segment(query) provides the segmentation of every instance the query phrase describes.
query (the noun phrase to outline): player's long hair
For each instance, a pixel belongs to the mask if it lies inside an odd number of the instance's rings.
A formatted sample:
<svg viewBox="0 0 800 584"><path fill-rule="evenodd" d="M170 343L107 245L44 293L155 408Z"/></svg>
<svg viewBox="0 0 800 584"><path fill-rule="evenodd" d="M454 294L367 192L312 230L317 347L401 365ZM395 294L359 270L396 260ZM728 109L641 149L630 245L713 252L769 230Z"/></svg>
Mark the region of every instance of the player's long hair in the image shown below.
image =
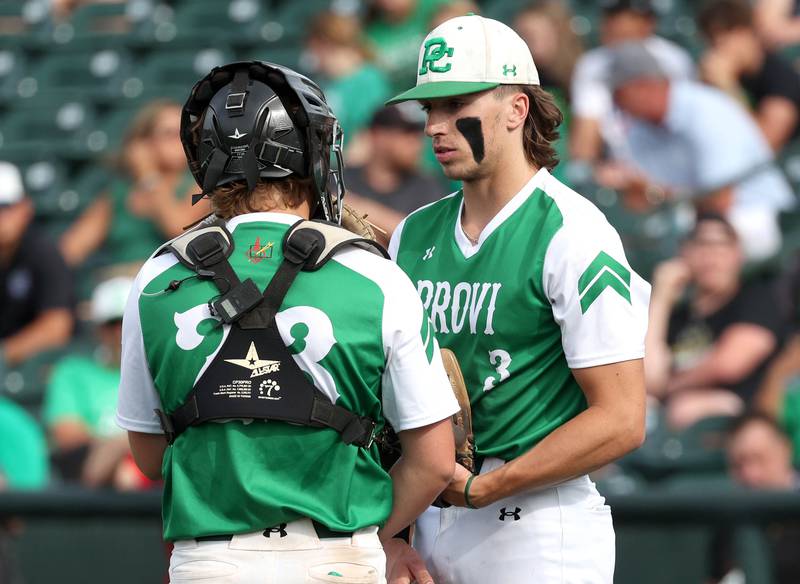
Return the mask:
<svg viewBox="0 0 800 584"><path fill-rule="evenodd" d="M553 143L558 139L558 128L563 120L563 115L555 103L553 96L539 86L533 85L501 85L500 90L504 95L513 92L521 92L527 95L529 99L529 109L523 130L523 146L527 160L536 167L551 170L558 165L559 159Z"/></svg>
<svg viewBox="0 0 800 584"><path fill-rule="evenodd" d="M249 192L246 182L242 180L216 187L212 193L211 205L216 215L226 219L242 214L256 212L276 208L294 209L307 201L311 205L314 197L310 179L303 179L291 176L283 179L271 180L260 180L255 189Z"/></svg>

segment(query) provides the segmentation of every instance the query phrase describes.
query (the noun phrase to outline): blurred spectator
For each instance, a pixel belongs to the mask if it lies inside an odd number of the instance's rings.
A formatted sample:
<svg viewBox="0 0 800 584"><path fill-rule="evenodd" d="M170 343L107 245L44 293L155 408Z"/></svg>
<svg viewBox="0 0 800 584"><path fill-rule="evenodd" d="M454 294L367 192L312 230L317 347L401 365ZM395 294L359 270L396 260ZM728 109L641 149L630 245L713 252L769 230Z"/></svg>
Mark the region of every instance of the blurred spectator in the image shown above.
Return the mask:
<svg viewBox="0 0 800 584"><path fill-rule="evenodd" d="M433 14L428 27L428 31L432 30L449 19L466 15L470 13L476 14L480 14L480 8L477 3L470 0L452 0L445 4L440 4Z"/></svg>
<svg viewBox="0 0 800 584"><path fill-rule="evenodd" d="M792 138L797 136L800 116L800 76L782 56L764 49L754 27L752 8L745 0L717 0L704 8L698 17L700 27L712 47L702 59L701 70L703 79L738 99L749 108L752 101L755 119L772 149L777 153Z"/></svg>
<svg viewBox="0 0 800 584"><path fill-rule="evenodd" d="M597 177L600 184L623 191L628 205L635 210L644 211L665 200L690 199L697 209L724 214L736 228L748 260L762 260L770 257L779 250L781 241L778 213L794 206L795 197L786 179L773 162L773 153L753 120L736 100L718 90L693 81L672 81L661 69L653 54L642 43L626 43L614 48L610 79L616 105L629 117L624 136L626 141L613 151L617 161L598 170Z"/></svg>
<svg viewBox="0 0 800 584"><path fill-rule="evenodd" d="M701 418L716 415L738 415L751 401L771 358L776 354L783 337L783 315L775 287L763 282L742 283L741 274L743 255L735 229L721 215L701 215L683 247L680 256L661 264L656 268L650 306L650 319L646 347L645 367L648 392L666 400L668 421L674 428L685 428ZM679 301L688 292L685 302Z"/></svg>
<svg viewBox="0 0 800 584"><path fill-rule="evenodd" d="M53 462L64 481L79 481L86 486L93 487L113 484L117 470L130 453L126 434L116 425L115 418L117 395L120 377L121 325L125 306L133 281L126 277L116 277L100 283L94 290L91 301L91 317L100 343L96 358L88 358L76 355L65 357L55 365L47 389L43 410L43 417L49 433L53 451Z"/></svg>
<svg viewBox="0 0 800 584"><path fill-rule="evenodd" d="M781 427L770 416L760 413L750 413L740 416L733 424L727 445L729 471L734 481L750 489L796 491L800 490L800 478L792 465L792 451L790 442ZM800 579L800 556L796 553L800 542L800 526L795 522L782 522L765 525L762 533L771 559L772 583L777 584L796 584ZM726 529L714 537L712 559L712 582L723 583L727 574L741 572L741 554L736 540L740 533Z"/></svg>
<svg viewBox="0 0 800 584"><path fill-rule="evenodd" d="M69 340L74 322L72 311L71 276L56 246L33 224L34 210L33 203L25 195L19 169L7 162L0 162L0 374L4 365L15 366L45 350L62 346Z"/></svg>
<svg viewBox="0 0 800 584"><path fill-rule="evenodd" d="M190 195L198 189L188 169L180 138L180 105L169 101L155 101L144 107L134 119L124 139L121 157L121 174L110 186L107 192L98 197L63 235L60 243L62 251L69 265L80 265L90 255L102 247L113 264L141 263L164 241L180 234L185 226L192 224L210 211L206 200L192 207Z"/></svg>
<svg viewBox="0 0 800 584"><path fill-rule="evenodd" d="M798 4L796 0L754 0L755 21L759 32L767 46L778 49L800 44L800 15L798 11Z"/></svg>
<svg viewBox="0 0 800 584"><path fill-rule="evenodd" d="M792 336L778 356L773 361L758 392L755 405L760 410L780 421L794 443L795 461L800 464L800 254L798 254L785 282L785 290L788 303L787 311L791 322Z"/></svg>
<svg viewBox="0 0 800 584"><path fill-rule="evenodd" d="M369 220L389 234L406 215L424 205L436 200L441 194L441 185L436 179L422 173L419 168L420 156L424 143L425 116L415 103L408 102L387 107L375 113L370 124L369 133L369 156L364 165L346 167L344 175L348 193L348 203L368 215Z"/></svg>
<svg viewBox="0 0 800 584"><path fill-rule="evenodd" d="M687 51L673 42L655 35L657 19L652 3L648 0L606 0L601 3L603 12L600 27L601 46L585 53L576 63L571 83L572 123L569 148L571 157L576 162L575 172L588 178L592 173L579 163L593 163L601 156L603 140L612 144L619 140L623 122L614 112L612 93L608 80L613 54L609 48L622 43L635 41L643 43L651 52L664 74L673 80L688 79L694 75L694 63Z"/></svg>
<svg viewBox="0 0 800 584"><path fill-rule="evenodd" d="M0 491L19 489L38 489L44 487L48 480L49 471L48 467L46 441L44 435L36 421L21 407L4 397L0 397Z"/></svg>
<svg viewBox="0 0 800 584"><path fill-rule="evenodd" d="M761 489L800 490L800 479L792 464L792 448L788 437L776 421L765 413L748 413L739 417L732 425L727 449L730 474L736 482L748 488Z"/></svg>
<svg viewBox="0 0 800 584"><path fill-rule="evenodd" d="M439 8L449 3L449 0L371 0L366 19L366 34L376 53L376 63L389 77L392 87L392 94L402 91L414 84L420 46L426 34L431 30L430 25L432 18ZM339 114L339 110L334 108L335 113Z"/></svg>
<svg viewBox="0 0 800 584"><path fill-rule="evenodd" d="M352 149L360 150L358 145L361 131L365 128L373 112L382 107L385 100L390 97L390 87L384 73L371 63L372 54L365 44L360 24L357 18L330 12L323 12L316 17L309 33L308 46L316 61L321 74L320 85L345 134L345 144L349 156Z"/></svg>
<svg viewBox="0 0 800 584"><path fill-rule="evenodd" d="M570 84L576 64L583 51L582 42L574 31L571 25L572 14L564 3L558 0L540 0L515 15L513 27L527 43L535 60L541 84L551 92L556 91L563 99L568 97Z"/></svg>

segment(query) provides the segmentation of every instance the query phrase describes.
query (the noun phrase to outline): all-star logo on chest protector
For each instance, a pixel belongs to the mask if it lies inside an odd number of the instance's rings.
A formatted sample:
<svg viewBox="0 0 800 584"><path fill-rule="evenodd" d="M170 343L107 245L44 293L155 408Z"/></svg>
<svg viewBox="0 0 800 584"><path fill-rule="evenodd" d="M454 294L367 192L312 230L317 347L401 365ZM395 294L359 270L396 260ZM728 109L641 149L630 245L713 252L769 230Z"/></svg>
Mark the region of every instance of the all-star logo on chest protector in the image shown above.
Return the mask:
<svg viewBox="0 0 800 584"><path fill-rule="evenodd" d="M225 359L226 362L246 368L251 370L250 378L261 376L280 371L280 360L266 360L260 359L254 342L251 342L247 354L244 359Z"/></svg>
<svg viewBox="0 0 800 584"><path fill-rule="evenodd" d="M425 75L429 70L436 73L445 73L451 70L452 64L448 63L441 65L437 65L437 62L447 57L452 57L454 53L454 49L448 46L444 38L440 37L435 37L427 40L424 45L424 53L422 59L419 75Z"/></svg>

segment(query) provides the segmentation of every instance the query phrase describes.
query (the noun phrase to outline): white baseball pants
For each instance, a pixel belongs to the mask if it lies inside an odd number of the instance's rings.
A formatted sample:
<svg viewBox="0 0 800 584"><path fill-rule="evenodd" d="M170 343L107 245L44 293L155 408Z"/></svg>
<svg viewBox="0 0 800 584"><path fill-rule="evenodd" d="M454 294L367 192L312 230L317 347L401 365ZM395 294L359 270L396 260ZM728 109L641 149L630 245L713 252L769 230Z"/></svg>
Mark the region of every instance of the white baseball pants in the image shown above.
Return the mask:
<svg viewBox="0 0 800 584"><path fill-rule="evenodd" d="M385 584L385 572L386 558L377 535L377 527L363 528L348 538L319 538L309 520L304 519L287 524L283 529L284 536L279 530L272 529L268 538L262 531L233 536L230 541L207 541L183 540L175 542L169 570L171 584L207 583L224 584L315 584L319 583L354 584Z"/></svg>
<svg viewBox="0 0 800 584"><path fill-rule="evenodd" d="M453 507L442 509L431 507L417 520L414 543L439 584L612 584L615 561L615 539L610 510L590 479L584 476L550 488L516 495L480 509ZM481 472L488 472L503 463L497 459L486 459Z"/></svg>

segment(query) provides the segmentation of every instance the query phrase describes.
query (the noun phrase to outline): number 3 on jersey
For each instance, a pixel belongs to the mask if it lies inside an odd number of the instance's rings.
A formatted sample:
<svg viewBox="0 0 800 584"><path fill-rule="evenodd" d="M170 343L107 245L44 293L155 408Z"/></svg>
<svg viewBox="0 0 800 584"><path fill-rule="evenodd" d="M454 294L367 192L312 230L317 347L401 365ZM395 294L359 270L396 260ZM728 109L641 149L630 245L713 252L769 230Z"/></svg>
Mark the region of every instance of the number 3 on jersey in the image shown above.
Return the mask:
<svg viewBox="0 0 800 584"><path fill-rule="evenodd" d="M496 349L489 352L489 360L491 365L495 370L500 379L490 376L485 379L483 388L484 392L490 391L495 387L497 383L501 382L509 377L510 373L508 369L512 361L510 354L506 351L502 349Z"/></svg>

